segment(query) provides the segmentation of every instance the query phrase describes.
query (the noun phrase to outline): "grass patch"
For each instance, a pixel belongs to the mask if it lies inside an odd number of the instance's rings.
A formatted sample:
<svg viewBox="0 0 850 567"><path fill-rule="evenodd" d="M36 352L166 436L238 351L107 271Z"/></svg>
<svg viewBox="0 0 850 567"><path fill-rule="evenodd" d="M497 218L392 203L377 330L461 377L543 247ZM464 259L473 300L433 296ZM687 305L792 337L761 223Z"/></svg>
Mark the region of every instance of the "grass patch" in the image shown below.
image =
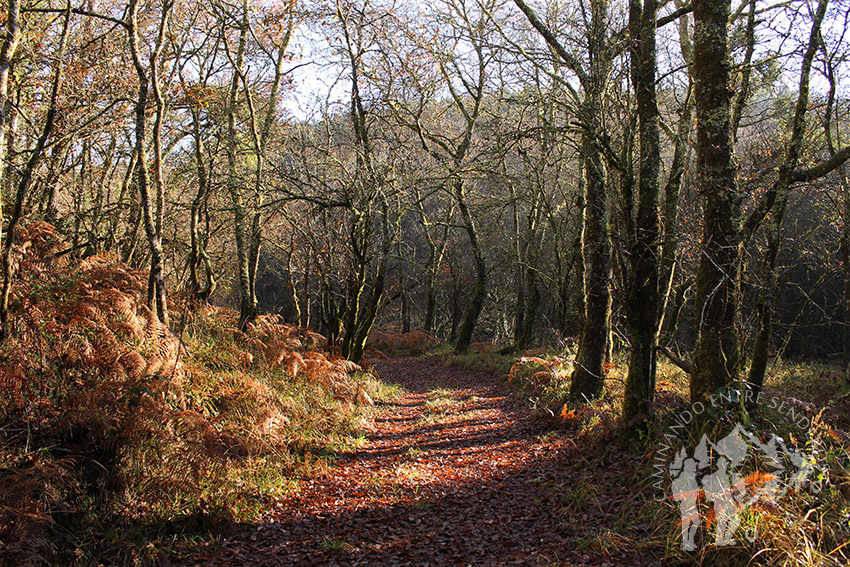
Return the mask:
<svg viewBox="0 0 850 567"><path fill-rule="evenodd" d="M576 435L575 442L582 447L580 462L565 463L564 475L571 480L547 487L557 496L561 515L592 514L605 529L577 538L576 545L600 555L633 549L647 550L662 558L662 563L674 565L719 564L732 566L763 565L837 566L850 564L850 436L847 432L849 388L840 369L829 365L777 362L769 373L759 411L749 416L718 410L711 438L717 442L739 420L764 443L776 435L788 449L810 455L816 463L811 478L820 486L785 492L773 502L763 499L742 507L734 545L718 547L715 543L716 523L707 524L713 502L700 503L702 518L695 552L682 551L681 520L678 502L672 499L671 479L668 467L676 453L661 449L672 442L666 437L676 417L689 406L689 377L665 361L659 361L656 396L657 410L654 426L638 442L620 443L617 435L627 366L622 360L608 367L604 397L585 406L556 409L559 401L568 397L569 379L558 379L549 356L541 356L517 366L509 376L517 394L537 405L548 404ZM753 449L737 471L743 479L756 472L773 471L772 462ZM749 491L759 490L759 484L743 484ZM805 415L816 424L811 427L799 416ZM686 446L689 455L694 452L694 444ZM712 464L703 474L715 471ZM560 564L556 556L551 563Z"/></svg>
<svg viewBox="0 0 850 567"><path fill-rule="evenodd" d="M468 370L485 372L498 375L503 375L508 373L514 360L512 356L502 355L497 352L468 352L470 353L460 354L451 353L440 355L445 366L461 368Z"/></svg>
<svg viewBox="0 0 850 567"><path fill-rule="evenodd" d="M850 442L840 408L847 388L839 369L822 364L795 364L779 362L769 371L759 410L751 415L718 415L713 439L729 430L733 422L741 420L747 430L754 432L765 442L777 437L789 449L808 456L813 469L809 478L812 482L798 489L779 492L776 499L764 498L752 501L739 510L740 523L734 535L734 544L720 547L715 544L716 525L709 526L705 519L711 515L713 503L700 503L702 519L697 536L697 551L683 552L678 503L669 498L657 502L658 490L651 485L658 482L658 476L651 477L646 468L637 470L633 482L640 497L626 523L650 520L651 536L644 538L640 545L660 551L670 563L744 565L847 565L850 559ZM658 416L658 430L646 442L646 460L656 458L654 452L668 442L662 437L676 415L687 407L687 379L677 374L659 381L659 399L663 404ZM781 469L753 450L737 472L745 480L758 471L782 473L786 466L793 472L801 464L783 460ZM664 477L663 488L670 494L670 475ZM743 484L750 491L758 490L758 485Z"/></svg>
<svg viewBox="0 0 850 567"><path fill-rule="evenodd" d="M438 387L428 391L421 415L421 419L427 423L432 423L441 420L454 409L458 407L461 402L455 399L452 390Z"/></svg>
<svg viewBox="0 0 850 567"><path fill-rule="evenodd" d="M328 552L338 554L347 554L353 552L356 548L355 546L341 539L327 537L322 540L321 546Z"/></svg>

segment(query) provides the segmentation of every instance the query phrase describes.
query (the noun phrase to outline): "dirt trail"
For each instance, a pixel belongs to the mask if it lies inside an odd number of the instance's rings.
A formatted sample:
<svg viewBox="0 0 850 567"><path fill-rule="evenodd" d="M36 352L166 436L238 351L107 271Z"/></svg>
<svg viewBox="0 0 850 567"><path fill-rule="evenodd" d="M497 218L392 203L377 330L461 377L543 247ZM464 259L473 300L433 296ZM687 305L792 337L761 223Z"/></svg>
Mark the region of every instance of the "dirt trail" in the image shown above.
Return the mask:
<svg viewBox="0 0 850 567"><path fill-rule="evenodd" d="M628 488L586 501L578 500L571 513L564 512L576 479L572 472L586 466L570 434L552 433L544 418L506 392L497 377L484 373L444 367L436 361L397 358L378 367L384 379L401 384L409 393L389 406L377 418L368 444L336 461L328 474L303 482L298 494L268 513L264 521L237 531L200 565L424 566L569 565L646 565L659 563L647 554L587 544L605 530L627 498Z"/></svg>

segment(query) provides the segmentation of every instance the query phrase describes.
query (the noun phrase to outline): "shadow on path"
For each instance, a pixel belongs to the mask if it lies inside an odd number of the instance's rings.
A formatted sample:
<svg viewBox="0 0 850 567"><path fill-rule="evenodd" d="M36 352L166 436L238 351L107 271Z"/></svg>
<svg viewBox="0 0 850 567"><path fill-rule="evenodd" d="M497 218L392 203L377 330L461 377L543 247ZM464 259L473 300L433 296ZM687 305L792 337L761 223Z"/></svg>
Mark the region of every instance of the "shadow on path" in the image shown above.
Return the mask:
<svg viewBox="0 0 850 567"><path fill-rule="evenodd" d="M486 373L447 368L432 360L400 359L383 363L379 369L385 380L399 383L408 390L402 401L388 405L376 419L370 442L356 452L343 455L326 475L303 482L300 493L267 514L261 523L241 526L215 550L207 549L206 558L194 564L223 566L254 565L376 566L617 565L635 567L660 564L650 553L634 551L620 539L618 545L605 545L631 496L625 482L603 494L593 491L594 467L600 468L599 462L587 462L569 434L552 431L552 426L505 391L497 378ZM436 411L428 403L428 392L441 387L442 402ZM616 474L626 474L615 466Z"/></svg>

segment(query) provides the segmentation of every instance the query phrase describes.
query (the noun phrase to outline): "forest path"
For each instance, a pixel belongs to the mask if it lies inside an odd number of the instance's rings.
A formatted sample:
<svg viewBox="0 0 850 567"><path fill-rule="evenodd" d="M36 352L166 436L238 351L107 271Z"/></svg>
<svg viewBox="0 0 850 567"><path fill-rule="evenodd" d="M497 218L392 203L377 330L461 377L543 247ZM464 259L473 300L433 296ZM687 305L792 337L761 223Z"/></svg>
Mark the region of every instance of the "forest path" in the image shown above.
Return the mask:
<svg viewBox="0 0 850 567"><path fill-rule="evenodd" d="M447 367L435 360L397 359L382 363L378 368L384 380L401 384L407 392L377 415L368 443L351 453L340 456L325 474L304 481L294 496L266 514L264 520L233 533L202 565L430 566L563 565L638 565L658 564L650 555L626 550L631 546L593 545L611 527L629 496L623 481L613 493L587 495L596 463L585 462L570 434L553 431L546 419L510 394L496 375ZM616 463L605 466L622 475Z"/></svg>

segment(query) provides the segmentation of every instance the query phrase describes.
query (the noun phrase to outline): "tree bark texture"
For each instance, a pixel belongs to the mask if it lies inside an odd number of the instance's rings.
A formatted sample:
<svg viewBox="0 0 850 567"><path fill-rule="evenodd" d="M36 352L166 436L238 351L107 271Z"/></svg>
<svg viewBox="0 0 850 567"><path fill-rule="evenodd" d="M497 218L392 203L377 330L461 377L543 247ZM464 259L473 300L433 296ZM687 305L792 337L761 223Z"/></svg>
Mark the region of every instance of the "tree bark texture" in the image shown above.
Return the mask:
<svg viewBox="0 0 850 567"><path fill-rule="evenodd" d="M581 403L601 396L604 385L608 340L610 329L611 295L610 289L611 271L611 247L608 214L608 203L605 168L597 137L601 135L601 120L604 92L611 63L607 43L608 12L610 3L606 0L592 0L591 5L592 17L591 26L588 32L590 67L582 82L584 97L580 111L583 131L581 144L585 181L585 207L582 246L584 271L585 315L571 384L570 399Z"/></svg>
<svg viewBox="0 0 850 567"><path fill-rule="evenodd" d="M655 84L656 50L655 34L656 0L635 0L631 0L630 19L633 79L637 97L640 142L639 159L638 207L631 253L631 277L629 281L627 319L632 345L624 402L624 421L628 426L639 420L647 420L651 414L655 388L656 352L659 312L659 263L660 251L659 178L660 156L659 117Z"/></svg>
<svg viewBox="0 0 850 567"><path fill-rule="evenodd" d="M731 96L729 85L728 23L730 4L728 0L694 0L694 87L697 124L697 162L698 188L703 204L703 231L696 283L696 343L694 353L694 372L690 379L691 402L705 401L715 392L728 386L737 377L739 358L736 324L739 301L736 281L740 239L741 195L737 187L730 118Z"/></svg>

